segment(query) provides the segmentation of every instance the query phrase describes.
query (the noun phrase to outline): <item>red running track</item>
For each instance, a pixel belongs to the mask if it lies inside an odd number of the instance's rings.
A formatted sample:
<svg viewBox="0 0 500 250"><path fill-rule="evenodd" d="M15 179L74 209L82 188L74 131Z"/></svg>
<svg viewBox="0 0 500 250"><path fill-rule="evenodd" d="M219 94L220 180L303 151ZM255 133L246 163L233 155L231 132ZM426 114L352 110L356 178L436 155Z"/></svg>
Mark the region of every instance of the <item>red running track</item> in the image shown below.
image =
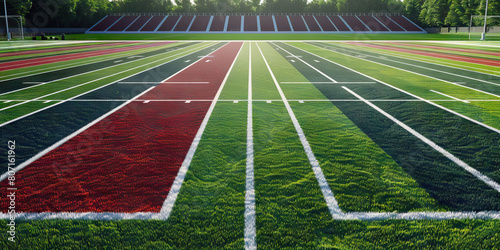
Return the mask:
<svg viewBox="0 0 500 250"><path fill-rule="evenodd" d="M118 45L117 43L107 43L103 44L89 45L73 46L69 47L53 48L44 49L30 50L14 52L10 52L0 53L0 57L16 56L25 55L31 55L43 53L57 52L60 51L68 51L80 49L91 48L96 48L109 46ZM134 44L138 42L126 42L124 43L119 43L122 44Z"/></svg>
<svg viewBox="0 0 500 250"><path fill-rule="evenodd" d="M19 190L16 199L16 212L159 212L181 165L210 106L211 101L204 101L187 103L179 101L153 101L146 103L136 101L130 103L102 120L26 167L16 174L16 186ZM213 99L238 52L243 43L231 43L212 53L211 62L199 61L175 76L166 83L161 84L139 99L161 96L167 91L181 93L180 85L167 83L175 81L193 81L199 79L200 69L206 69L213 72L204 78L211 83L202 91L198 91L198 85L190 85L190 91L194 94L182 93L182 97L209 99ZM6 180L1 183L2 189L0 194L6 197L8 184ZM3 202L0 206L6 212L8 203Z"/></svg>
<svg viewBox="0 0 500 250"><path fill-rule="evenodd" d="M441 50L446 51L452 51L470 53L480 54L496 56L500 56L500 53L494 52L490 52L482 50L474 49L463 49L457 48L443 47L437 46L423 45L413 44L409 44L410 46L418 48L424 48ZM393 43L389 43L391 44L401 46L408 46L408 44Z"/></svg>
<svg viewBox="0 0 500 250"><path fill-rule="evenodd" d="M436 52L427 52L416 50L399 48L387 46L372 44L362 43L350 42L346 42L349 44L357 45L381 49L401 52L419 55L430 56L430 57L448 59L459 61L479 64L491 66L500 66L500 61L487 59L474 58L465 56L455 55L444 54Z"/></svg>
<svg viewBox="0 0 500 250"><path fill-rule="evenodd" d="M164 45L171 42L162 42L160 43L155 43L139 45L133 45L128 47L122 48L117 48L88 52L83 52L66 55L49 56L47 57L31 59L10 62L0 63L0 71L4 71L9 70L21 68L46 64L60 62L97 56L127 51L157 46Z"/></svg>

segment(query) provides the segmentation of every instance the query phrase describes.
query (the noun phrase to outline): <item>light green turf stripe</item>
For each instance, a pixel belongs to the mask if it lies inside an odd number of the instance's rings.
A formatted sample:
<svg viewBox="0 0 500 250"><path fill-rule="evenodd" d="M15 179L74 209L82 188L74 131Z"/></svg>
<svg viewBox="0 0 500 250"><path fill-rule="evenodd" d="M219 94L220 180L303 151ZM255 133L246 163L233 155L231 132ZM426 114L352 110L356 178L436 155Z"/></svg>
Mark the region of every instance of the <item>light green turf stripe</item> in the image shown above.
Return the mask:
<svg viewBox="0 0 500 250"><path fill-rule="evenodd" d="M37 74L62 69L98 62L126 56L131 56L151 51L159 50L163 49L167 49L174 46L182 44L183 43L171 43L166 45L153 47L121 52L105 55L92 57L70 61L53 63L49 65L42 65L34 66L30 67L29 73L27 73L25 68L17 69L10 70L2 72L2 76L0 76L0 80L7 80L37 73Z"/></svg>
<svg viewBox="0 0 500 250"><path fill-rule="evenodd" d="M480 100L493 100L498 98L490 96L464 88L440 81L431 79L426 77L388 67L381 65L327 50L313 45L301 43L289 43L292 45L341 64L382 81L421 97L425 99L441 99L444 97L428 90L431 88L443 93L454 93L453 96L460 99L475 99L480 96ZM487 125L500 130L500 123L496 122L500 116L496 117L496 113L485 110L481 106L477 106L479 102L470 103L470 108L466 108L462 105L460 109L452 109L458 106L450 102L443 102L442 105L468 117L482 117L479 119L474 119Z"/></svg>

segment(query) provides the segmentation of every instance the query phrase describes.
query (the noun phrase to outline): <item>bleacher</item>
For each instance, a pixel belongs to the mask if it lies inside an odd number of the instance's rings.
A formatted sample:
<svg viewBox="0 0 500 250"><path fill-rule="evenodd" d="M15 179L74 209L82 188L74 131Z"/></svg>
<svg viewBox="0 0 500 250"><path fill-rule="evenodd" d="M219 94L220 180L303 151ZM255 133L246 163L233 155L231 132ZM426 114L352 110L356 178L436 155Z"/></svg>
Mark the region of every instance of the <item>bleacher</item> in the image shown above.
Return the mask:
<svg viewBox="0 0 500 250"><path fill-rule="evenodd" d="M185 32L200 33L209 32L213 33L236 32L249 32L253 33L266 32L277 32L284 33L289 32L307 33L311 32L328 33L426 33L423 29L404 16L396 14L360 14L356 15L350 14L300 14L258 15L254 14L240 15L182 14L157 15L139 14L130 14L118 15L114 14L107 16L86 31L86 33L181 33Z"/></svg>

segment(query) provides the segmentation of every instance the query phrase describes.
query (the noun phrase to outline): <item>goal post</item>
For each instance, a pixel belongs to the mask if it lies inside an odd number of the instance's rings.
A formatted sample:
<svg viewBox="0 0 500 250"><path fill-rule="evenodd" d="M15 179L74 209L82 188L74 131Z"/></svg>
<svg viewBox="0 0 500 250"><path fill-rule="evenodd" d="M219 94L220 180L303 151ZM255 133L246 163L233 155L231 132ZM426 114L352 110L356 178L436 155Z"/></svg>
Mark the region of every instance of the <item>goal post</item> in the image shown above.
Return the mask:
<svg viewBox="0 0 500 250"><path fill-rule="evenodd" d="M484 15L471 15L468 32L469 34L469 39L473 38L478 37L483 40L485 35L492 36L500 36L500 15L489 15L485 17Z"/></svg>
<svg viewBox="0 0 500 250"><path fill-rule="evenodd" d="M24 40L24 36L23 17L20 15L0 15L0 20L2 20L0 23L0 29L2 30L1 35L1 40L10 38L9 37L8 33L7 35L7 29L12 36L11 39L17 39ZM8 26L7 28L7 24L5 21L6 18L9 22L8 21Z"/></svg>

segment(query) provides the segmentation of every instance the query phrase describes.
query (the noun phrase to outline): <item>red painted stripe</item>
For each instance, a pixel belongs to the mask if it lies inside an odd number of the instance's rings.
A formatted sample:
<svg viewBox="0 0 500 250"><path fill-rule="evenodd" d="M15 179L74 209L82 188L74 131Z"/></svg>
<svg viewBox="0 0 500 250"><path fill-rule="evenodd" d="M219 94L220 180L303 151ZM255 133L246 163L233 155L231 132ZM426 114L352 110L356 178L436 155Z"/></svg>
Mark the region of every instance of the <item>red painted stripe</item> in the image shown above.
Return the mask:
<svg viewBox="0 0 500 250"><path fill-rule="evenodd" d="M126 42L124 43L118 43L120 44L114 43L99 44L93 45L88 45L74 46L57 48L39 49L30 50L13 52L8 52L0 53L0 58L3 57L14 56L27 55L31 55L43 53L57 52L60 51L68 51L80 49L91 48L96 48L110 46L128 44L134 44L138 42Z"/></svg>
<svg viewBox="0 0 500 250"><path fill-rule="evenodd" d="M473 49L469 49L455 48L436 46L427 45L411 44L391 43L389 44L391 44L399 46L409 46L419 48L425 48L437 50L441 50L444 52L439 52L441 53L445 53L444 51L452 51L470 53L480 54L496 56L500 56L500 53L484 51L485 50Z"/></svg>
<svg viewBox="0 0 500 250"><path fill-rule="evenodd" d="M170 42L166 42L164 43L155 43L140 45L136 45L124 48L116 48L97 51L76 53L68 55L64 55L52 56L40 58L23 60L11 62L0 63L0 71L4 71L9 70L46 64L66 61L79 59L115 53L134 50L151 47L164 45Z"/></svg>
<svg viewBox="0 0 500 250"><path fill-rule="evenodd" d="M148 103L133 102L125 106L31 164L16 174L16 187L20 190L16 197L16 212L159 212L181 165L200 126L212 102L166 102L152 101ZM212 63L206 63L203 59L180 73L171 80L193 81L199 77L199 69L208 68L215 73L203 77L205 81L210 81L210 91L206 91L202 98L213 99L222 82L242 43L231 43L212 54ZM163 91L177 91L176 86L163 83L140 98L160 95ZM0 194L6 198L8 182L4 180ZM197 92L198 86L190 85L190 92ZM5 212L9 203L4 202L0 206Z"/></svg>
<svg viewBox="0 0 500 250"><path fill-rule="evenodd" d="M448 59L459 61L479 64L491 66L500 66L500 61L493 60L487 59L482 59L456 55L451 55L434 52L427 52L415 50L398 48L380 45L370 44L365 43L347 42L350 44L381 49L413 54L419 55L430 56L430 57Z"/></svg>

